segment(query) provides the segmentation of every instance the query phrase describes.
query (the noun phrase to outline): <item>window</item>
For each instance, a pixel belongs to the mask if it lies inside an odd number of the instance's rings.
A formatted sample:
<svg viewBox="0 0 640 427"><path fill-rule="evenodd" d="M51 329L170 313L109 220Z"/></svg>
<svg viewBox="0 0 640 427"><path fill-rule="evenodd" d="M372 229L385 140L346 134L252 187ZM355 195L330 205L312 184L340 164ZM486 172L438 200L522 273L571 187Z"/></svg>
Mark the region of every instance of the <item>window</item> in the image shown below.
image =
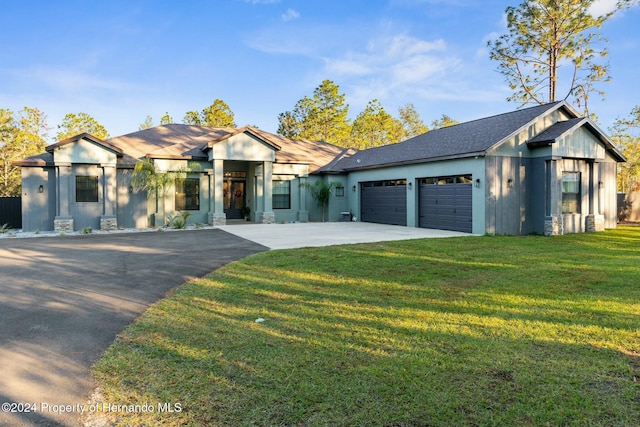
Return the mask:
<svg viewBox="0 0 640 427"><path fill-rule="evenodd" d="M459 176L439 177L422 178L420 181L421 185L436 185L459 184L470 184L473 182L472 175L463 175Z"/></svg>
<svg viewBox="0 0 640 427"><path fill-rule="evenodd" d="M76 176L76 202L98 202L98 176Z"/></svg>
<svg viewBox="0 0 640 427"><path fill-rule="evenodd" d="M187 178L185 179L180 179L176 180L175 203L175 210L200 210L199 199L199 178Z"/></svg>
<svg viewBox="0 0 640 427"><path fill-rule="evenodd" d="M578 172L564 172L562 178L562 213L580 213L580 180L581 174Z"/></svg>
<svg viewBox="0 0 640 427"><path fill-rule="evenodd" d="M272 181L272 209L290 209L291 191L290 181Z"/></svg>
<svg viewBox="0 0 640 427"><path fill-rule="evenodd" d="M344 186L343 186L340 184L335 187L335 193L336 197L344 197L345 193L344 190Z"/></svg>

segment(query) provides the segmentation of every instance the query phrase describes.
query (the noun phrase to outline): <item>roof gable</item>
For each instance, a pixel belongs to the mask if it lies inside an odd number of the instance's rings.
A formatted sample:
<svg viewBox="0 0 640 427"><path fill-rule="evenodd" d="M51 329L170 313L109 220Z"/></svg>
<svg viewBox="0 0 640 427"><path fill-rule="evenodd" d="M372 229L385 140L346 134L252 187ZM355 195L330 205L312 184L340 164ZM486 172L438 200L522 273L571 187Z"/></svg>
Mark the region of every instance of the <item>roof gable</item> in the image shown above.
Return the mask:
<svg viewBox="0 0 640 427"><path fill-rule="evenodd" d="M83 133L66 139L45 147L46 152L53 156L52 160L56 163L86 163L109 164L116 164L118 158L123 156L123 152L119 148L114 146L108 142L95 137L87 133Z"/></svg>
<svg viewBox="0 0 640 427"><path fill-rule="evenodd" d="M207 151L210 160L214 159L248 161L275 161L275 151L281 150L279 146L267 140L249 128L241 128L216 140L209 142L203 150Z"/></svg>
<svg viewBox="0 0 640 427"><path fill-rule="evenodd" d="M625 162L626 158L617 148L611 139L594 123L588 118L584 117L580 117L563 121L559 121L531 139L527 142L527 146L531 149L535 149L540 147L553 146L554 150L560 155L569 155L570 153L563 153L566 148L565 138L569 136L578 134L581 131L588 132L592 141L591 145L596 145L598 141L602 146L597 150L600 154L592 156L594 158L602 158L605 151L609 152L616 161ZM582 157L589 157L588 153L584 152L579 154ZM583 150L587 147L582 147ZM570 154L576 155L577 153Z"/></svg>
<svg viewBox="0 0 640 427"><path fill-rule="evenodd" d="M112 152L117 155L121 156L123 154L122 150L108 142L108 140L102 140L88 133L82 133L75 136L70 137L45 147L45 151L51 153L65 146L79 142L80 140L84 140L96 145L102 148Z"/></svg>

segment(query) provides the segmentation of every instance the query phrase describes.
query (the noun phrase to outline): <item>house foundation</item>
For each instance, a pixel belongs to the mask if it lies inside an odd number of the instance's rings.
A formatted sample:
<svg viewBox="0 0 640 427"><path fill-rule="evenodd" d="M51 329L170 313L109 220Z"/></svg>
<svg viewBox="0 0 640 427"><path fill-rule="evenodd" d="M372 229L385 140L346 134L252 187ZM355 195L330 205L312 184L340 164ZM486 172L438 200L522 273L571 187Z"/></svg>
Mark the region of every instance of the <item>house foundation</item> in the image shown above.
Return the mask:
<svg viewBox="0 0 640 427"><path fill-rule="evenodd" d="M271 224L275 223L275 214L272 212L263 212L260 217L261 219L261 223L266 224Z"/></svg>
<svg viewBox="0 0 640 427"><path fill-rule="evenodd" d="M563 228L563 221L561 216L553 215L545 217L544 230L544 236L551 236L562 235L564 231Z"/></svg>
<svg viewBox="0 0 640 427"><path fill-rule="evenodd" d="M226 215L225 213L219 214L221 213L209 213L209 224L210 224L214 226L225 226L226 224Z"/></svg>
<svg viewBox="0 0 640 427"><path fill-rule="evenodd" d="M604 215L592 214L586 216L586 221L585 228L586 232L600 232L605 230L605 219Z"/></svg>
<svg viewBox="0 0 640 427"><path fill-rule="evenodd" d="M104 215L106 216L101 216L100 221L100 230L105 231L112 231L117 230L117 217L115 216L108 216Z"/></svg>
<svg viewBox="0 0 640 427"><path fill-rule="evenodd" d="M74 232L74 219L71 217L56 217L54 220L54 231L59 232Z"/></svg>

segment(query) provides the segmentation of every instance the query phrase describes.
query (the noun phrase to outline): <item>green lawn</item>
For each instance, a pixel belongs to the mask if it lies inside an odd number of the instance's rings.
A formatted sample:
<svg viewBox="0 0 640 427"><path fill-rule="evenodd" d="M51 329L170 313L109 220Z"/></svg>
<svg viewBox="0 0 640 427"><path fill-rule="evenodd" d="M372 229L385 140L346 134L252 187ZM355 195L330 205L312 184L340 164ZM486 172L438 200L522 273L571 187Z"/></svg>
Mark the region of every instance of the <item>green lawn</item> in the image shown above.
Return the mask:
<svg viewBox="0 0 640 427"><path fill-rule="evenodd" d="M122 425L256 426L639 426L640 418L640 227L622 227L602 233L552 237L474 237L420 240L266 252L229 265L200 280L190 282L154 306L122 333L93 370L107 402L125 405L179 403L181 412L128 413L121 411L109 414Z"/></svg>

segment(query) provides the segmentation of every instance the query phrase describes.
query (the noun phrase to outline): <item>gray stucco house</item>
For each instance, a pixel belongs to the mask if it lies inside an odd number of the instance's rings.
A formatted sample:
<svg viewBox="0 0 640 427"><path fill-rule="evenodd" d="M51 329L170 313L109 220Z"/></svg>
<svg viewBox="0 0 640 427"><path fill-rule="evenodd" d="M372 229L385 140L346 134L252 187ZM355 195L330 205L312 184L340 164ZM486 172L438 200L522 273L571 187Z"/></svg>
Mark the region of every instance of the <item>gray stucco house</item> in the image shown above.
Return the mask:
<svg viewBox="0 0 640 427"><path fill-rule="evenodd" d="M164 216L190 211L189 222L220 225L243 216L243 208L250 207L250 219L258 222L319 221L323 214L302 183L320 180L335 184L328 211L329 221L343 220L346 211L359 221L462 231L477 234L559 234L602 230L616 227L616 164L626 160L610 139L590 119L582 117L565 102L556 102L506 113L432 131L400 143L359 151L316 141L287 139L252 127L228 129L173 124L155 127L102 141L86 133L49 145L43 154L21 160L23 191L23 230L139 228L162 225ZM138 159L151 158L159 171L186 170L186 174L169 185L163 195L136 191L131 184L133 168Z"/></svg>

